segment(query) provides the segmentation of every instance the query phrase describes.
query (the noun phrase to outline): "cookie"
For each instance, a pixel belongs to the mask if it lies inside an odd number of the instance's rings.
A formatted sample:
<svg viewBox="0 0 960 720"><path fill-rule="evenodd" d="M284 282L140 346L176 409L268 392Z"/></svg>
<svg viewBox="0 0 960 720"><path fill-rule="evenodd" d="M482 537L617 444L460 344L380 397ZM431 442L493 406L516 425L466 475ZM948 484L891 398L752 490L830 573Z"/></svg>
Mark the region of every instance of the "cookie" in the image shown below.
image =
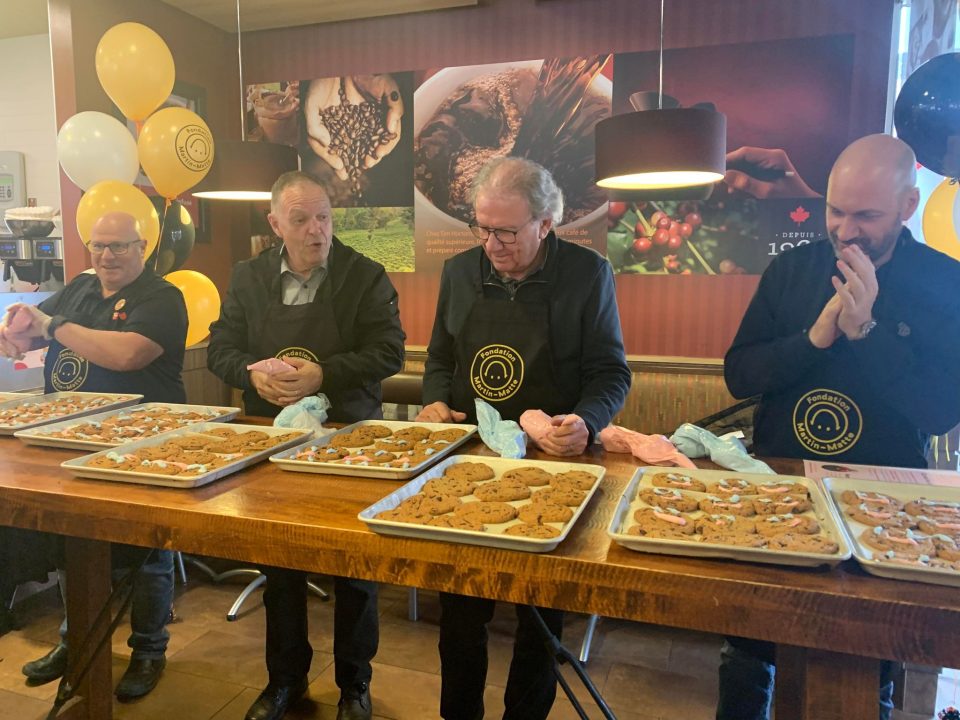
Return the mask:
<svg viewBox="0 0 960 720"><path fill-rule="evenodd" d="M567 506L554 503L545 503L540 502L529 504L521 507L518 512L518 518L523 522L533 524L539 524L551 522L567 522L573 515L573 511Z"/></svg>
<svg viewBox="0 0 960 720"><path fill-rule="evenodd" d="M646 529L671 529L691 536L695 531L695 524L692 517L671 509L649 508L643 508L636 510L633 517L637 524Z"/></svg>
<svg viewBox="0 0 960 720"><path fill-rule="evenodd" d="M884 552L878 551L873 554L873 560L878 562L919 567L929 568L933 559L926 555L920 555L905 553L893 550L888 550Z"/></svg>
<svg viewBox="0 0 960 720"><path fill-rule="evenodd" d="M903 503L895 498L891 496L881 493L869 491L864 491L846 490L841 495L841 499L845 504L855 506L864 503L868 504L873 510L875 505L878 509L883 508L889 510L895 511L903 509Z"/></svg>
<svg viewBox="0 0 960 720"><path fill-rule="evenodd" d="M834 541L822 535L816 534L812 535L789 533L781 533L769 538L767 544L768 549L783 551L822 554L836 554L839 550L839 545Z"/></svg>
<svg viewBox="0 0 960 720"><path fill-rule="evenodd" d="M373 444L375 439L372 434L364 432L362 427L352 431L336 435L330 438L328 444L332 446L338 447L357 448Z"/></svg>
<svg viewBox="0 0 960 720"><path fill-rule="evenodd" d="M652 528L641 525L633 525L627 530L626 534L653 539L678 540L687 541L700 541L702 536L688 534L680 530L676 530L671 528Z"/></svg>
<svg viewBox="0 0 960 720"><path fill-rule="evenodd" d="M367 424L369 425L364 425L359 428L376 439L382 439L390 437L392 434L392 430L386 426L377 424Z"/></svg>
<svg viewBox="0 0 960 720"><path fill-rule="evenodd" d="M485 525L480 522L475 518L468 516L449 514L431 517L426 523L429 526L471 531L482 532L486 530Z"/></svg>
<svg viewBox="0 0 960 720"><path fill-rule="evenodd" d="M460 497L471 495L477 487L476 483L462 478L441 477L427 481L422 488L421 492L447 494L454 495Z"/></svg>
<svg viewBox="0 0 960 720"><path fill-rule="evenodd" d="M448 466L445 470L444 475L448 477L453 477L466 479L475 482L480 482L491 479L495 476L495 472L490 466L483 463L465 462L460 462Z"/></svg>
<svg viewBox="0 0 960 720"><path fill-rule="evenodd" d="M144 472L152 474L165 475L178 475L181 469L172 463L162 460L144 460L134 469L138 472Z"/></svg>
<svg viewBox="0 0 960 720"><path fill-rule="evenodd" d="M98 455L93 457L85 463L89 467L116 470L130 470L139 465L140 461L136 456L128 454L121 454L111 451L102 455Z"/></svg>
<svg viewBox="0 0 960 720"><path fill-rule="evenodd" d="M948 518L956 518L960 519L960 503L935 500L931 500L924 498L919 498L905 504L904 509L910 515L918 516L935 517L939 519Z"/></svg>
<svg viewBox="0 0 960 720"><path fill-rule="evenodd" d="M519 524L509 526L504 531L504 535L517 536L539 539L551 539L559 536L560 532L558 529L548 525L532 524L524 522Z"/></svg>
<svg viewBox="0 0 960 720"><path fill-rule="evenodd" d="M731 534L756 534L756 528L755 523L740 516L729 514L706 514L695 521L695 530L705 536L720 534L724 535Z"/></svg>
<svg viewBox="0 0 960 720"><path fill-rule="evenodd" d="M893 507L887 507L880 505L869 505L865 502L855 506L848 506L844 507L844 513L854 521L869 526L909 528L916 527L918 519L902 511L895 511Z"/></svg>
<svg viewBox="0 0 960 720"><path fill-rule="evenodd" d="M374 444L374 448L388 451L396 453L406 452L414 448L414 444L410 441L392 437L378 439Z"/></svg>
<svg viewBox="0 0 960 720"><path fill-rule="evenodd" d="M756 494L760 496L778 496L789 495L805 497L809 496L809 492L805 486L799 483L781 481L783 482L758 483L756 486Z"/></svg>
<svg viewBox="0 0 960 720"><path fill-rule="evenodd" d="M534 492L531 498L533 502L548 503L554 503L576 507L583 503L586 498L586 493L571 487L550 487Z"/></svg>
<svg viewBox="0 0 960 720"><path fill-rule="evenodd" d="M715 496L709 496L699 501L699 508L707 513L731 514L746 517L755 515L756 511L751 500L741 498L737 495L733 495L723 498Z"/></svg>
<svg viewBox="0 0 960 720"><path fill-rule="evenodd" d="M572 487L582 491L589 491L597 480L597 476L589 472L577 470L572 470L565 472L557 473L550 481L551 485L557 487Z"/></svg>
<svg viewBox="0 0 960 720"><path fill-rule="evenodd" d="M805 516L797 516L792 515L778 515L762 516L756 520L757 532L763 535L773 535L788 532L796 534L814 534L820 531L820 527L815 519Z"/></svg>
<svg viewBox="0 0 960 720"><path fill-rule="evenodd" d="M217 454L202 450L197 451L184 451L176 460L189 464L194 464L213 465L221 462L221 458Z"/></svg>
<svg viewBox="0 0 960 720"><path fill-rule="evenodd" d="M936 553L934 544L930 536L907 529L875 527L865 530L860 536L860 542L875 551L885 552L891 549L900 555L916 557L920 555L932 556Z"/></svg>
<svg viewBox="0 0 960 720"><path fill-rule="evenodd" d="M431 431L428 429L421 426L409 426L393 432L393 437L406 440L415 443L430 437Z"/></svg>
<svg viewBox="0 0 960 720"><path fill-rule="evenodd" d="M164 444L139 449L136 453L140 459L149 460L159 460L168 458L180 452L182 448L176 445L169 443L163 443Z"/></svg>
<svg viewBox="0 0 960 720"><path fill-rule="evenodd" d="M754 533L737 533L739 532L728 533L716 532L702 535L702 542L707 544L733 546L739 547L762 548L766 546L767 542L767 537Z"/></svg>
<svg viewBox="0 0 960 720"><path fill-rule="evenodd" d="M507 522L515 518L518 510L505 502L487 502L479 501L460 504L454 511L455 515L471 518L478 522L485 524L497 524Z"/></svg>
<svg viewBox="0 0 960 720"><path fill-rule="evenodd" d="M751 500L753 507L757 514L763 515L795 513L796 514L806 512L812 509L812 505L808 497L804 497L789 495L765 497L756 497Z"/></svg>
<svg viewBox="0 0 960 720"><path fill-rule="evenodd" d="M424 524L431 520L434 516L427 512L416 511L410 508L397 507L393 509L380 512L375 517L378 519L396 522Z"/></svg>
<svg viewBox="0 0 960 720"><path fill-rule="evenodd" d="M203 433L216 436L223 438L231 438L237 435L236 431L231 428L225 427L213 427L202 430Z"/></svg>
<svg viewBox="0 0 960 720"><path fill-rule="evenodd" d="M450 495L435 493L421 493L410 497L400 503L399 508L428 513L432 515L441 515L452 511L461 505L461 499L454 495Z"/></svg>
<svg viewBox="0 0 960 720"><path fill-rule="evenodd" d="M432 441L444 441L451 443L463 438L467 433L467 431L461 428L447 428L441 430L433 431L428 435L428 439Z"/></svg>
<svg viewBox="0 0 960 720"><path fill-rule="evenodd" d="M554 476L541 468L532 466L526 466L506 471L501 477L502 480L515 480L531 487L537 487L549 485Z"/></svg>
<svg viewBox="0 0 960 720"><path fill-rule="evenodd" d="M652 485L658 487L669 487L693 491L704 492L706 488L705 484L701 481L684 474L671 472L661 472L653 475L651 479Z"/></svg>
<svg viewBox="0 0 960 720"><path fill-rule="evenodd" d="M935 534L930 537L936 550L936 557L951 561L960 561L960 548L955 538L947 535Z"/></svg>
<svg viewBox="0 0 960 720"><path fill-rule="evenodd" d="M747 496L756 494L756 487L753 483L741 478L724 478L715 483L712 483L707 486L707 491L716 496L725 497L732 495Z"/></svg>
<svg viewBox="0 0 960 720"><path fill-rule="evenodd" d="M686 495L679 490L674 488L660 487L642 489L639 494L639 498L649 505L664 508L672 508L682 512L691 512L698 509L698 500L691 496Z"/></svg>
<svg viewBox="0 0 960 720"><path fill-rule="evenodd" d="M347 456L350 452L345 448L326 445L311 445L302 449L290 458L296 460L314 462L324 462L339 459Z"/></svg>
<svg viewBox="0 0 960 720"><path fill-rule="evenodd" d="M473 494L478 500L485 501L498 501L507 502L526 499L531 496L531 489L526 485L517 481L494 481L479 486L475 489Z"/></svg>
<svg viewBox="0 0 960 720"><path fill-rule="evenodd" d="M955 519L948 517L943 517L911 516L907 515L907 517L913 518L922 532L929 534L942 534L954 537L960 537L960 519Z"/></svg>
<svg viewBox="0 0 960 720"><path fill-rule="evenodd" d="M271 439L271 435L263 431L253 430L237 433L237 438L247 442L257 442Z"/></svg>

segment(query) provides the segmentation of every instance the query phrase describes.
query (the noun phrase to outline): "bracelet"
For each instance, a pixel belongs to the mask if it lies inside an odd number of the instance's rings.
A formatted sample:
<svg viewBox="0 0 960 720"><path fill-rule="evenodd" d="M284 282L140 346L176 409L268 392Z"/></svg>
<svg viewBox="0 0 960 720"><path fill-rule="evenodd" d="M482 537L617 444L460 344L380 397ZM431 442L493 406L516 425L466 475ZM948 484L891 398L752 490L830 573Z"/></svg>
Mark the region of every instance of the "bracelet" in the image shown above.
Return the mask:
<svg viewBox="0 0 960 720"><path fill-rule="evenodd" d="M61 315L55 315L49 321L44 331L44 338L48 340L54 339L55 333L62 325L68 322L67 318Z"/></svg>

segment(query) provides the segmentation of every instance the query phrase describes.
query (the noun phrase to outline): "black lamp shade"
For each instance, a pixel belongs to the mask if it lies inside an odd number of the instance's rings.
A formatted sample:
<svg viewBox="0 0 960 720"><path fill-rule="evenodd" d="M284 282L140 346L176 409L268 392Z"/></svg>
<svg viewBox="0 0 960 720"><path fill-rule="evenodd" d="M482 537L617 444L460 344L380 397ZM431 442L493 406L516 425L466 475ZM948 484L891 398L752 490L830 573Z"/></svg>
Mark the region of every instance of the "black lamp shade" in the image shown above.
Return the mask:
<svg viewBox="0 0 960 720"><path fill-rule="evenodd" d="M209 199L242 200L269 200L271 187L278 177L285 172L298 169L298 155L293 147L272 143L229 140L216 140L214 162L207 176L195 187L193 194L198 197Z"/></svg>
<svg viewBox="0 0 960 720"><path fill-rule="evenodd" d="M646 196L656 193L659 197L678 197L678 190L690 188L689 192L708 192L712 184L722 179L726 168L726 117L722 114L711 110L696 108L678 108L640 111L616 115L601 121L595 127L595 163L598 185L613 193L642 193Z"/></svg>

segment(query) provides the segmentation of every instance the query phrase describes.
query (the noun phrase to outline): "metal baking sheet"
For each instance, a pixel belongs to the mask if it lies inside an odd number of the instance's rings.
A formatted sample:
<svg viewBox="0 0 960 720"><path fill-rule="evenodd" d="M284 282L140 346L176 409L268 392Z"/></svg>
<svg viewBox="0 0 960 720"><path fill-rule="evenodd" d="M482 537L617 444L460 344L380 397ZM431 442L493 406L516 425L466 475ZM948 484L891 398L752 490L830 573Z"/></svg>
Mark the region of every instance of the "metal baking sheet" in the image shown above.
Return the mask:
<svg viewBox="0 0 960 720"><path fill-rule="evenodd" d="M945 486L895 483L847 478L825 478L823 482L852 547L854 557L868 573L881 577L910 581L920 581L933 584L960 587L960 572L936 568L903 565L874 560L875 551L859 542L859 536L869 527L853 520L842 509L846 506L841 499L841 494L847 490L880 492L907 502L921 497L929 499L960 502L960 488Z"/></svg>
<svg viewBox="0 0 960 720"><path fill-rule="evenodd" d="M313 462L294 459L294 456L311 443L306 443L271 457L269 460L285 470L357 477L404 480L414 477L451 453L470 439L477 432L477 425L468 424L434 423L377 420L367 420L352 424L315 440L315 444L320 445L328 444L330 439L336 436L366 425L379 425L387 427L393 432L411 427L424 427L432 432L448 429L458 428L467 431L465 435L420 463L409 468L385 467L373 464L364 466L330 462Z"/></svg>
<svg viewBox="0 0 960 720"><path fill-rule="evenodd" d="M128 444L123 447L123 452L135 452L143 448L162 444L173 438L189 435L203 435L205 431L220 427L228 427L238 432L246 432L252 430L262 431L270 435L277 435L285 433L297 433L297 435L281 444L238 459L236 461L203 474L190 477L167 476L141 472L90 467L85 464L92 458L105 455L114 450L105 450L63 462L61 466L77 477L180 488L190 488L202 486L264 460L279 447L283 448L298 444L311 435L313 431L255 425L212 423L199 423Z"/></svg>
<svg viewBox="0 0 960 720"><path fill-rule="evenodd" d="M382 534L444 541L531 552L548 552L556 548L567 536L599 486L605 473L605 468L599 465L550 461L516 460L482 456L459 455L446 459L384 498L359 513L358 518L364 522L374 531ZM381 512L396 508L402 501L418 493L427 481L441 477L448 467L460 462L474 462L488 464L496 473L495 480L508 470L531 466L538 467L553 474L575 470L582 470L597 475L597 480L586 494L585 500L575 509L572 518L564 523L545 523L560 529L559 537L545 539L503 535L503 529L520 522L516 519L500 524L488 524L484 532L437 527L383 520L374 517ZM507 503L516 507L521 507L531 502L527 499Z"/></svg>
<svg viewBox="0 0 960 720"><path fill-rule="evenodd" d="M36 398L41 393L38 391L19 391L15 392L0 392L0 403L15 400L23 399L28 397L32 397Z"/></svg>
<svg viewBox="0 0 960 720"><path fill-rule="evenodd" d="M722 558L772 564L811 567L822 565L835 566L852 555L845 533L841 529L835 509L815 482L805 477L762 474L739 473L731 471L706 470L669 467L644 467L637 469L620 498L608 530L609 536L617 543L632 550L661 554L708 558ZM708 483L731 478L741 478L754 483L789 482L802 484L809 490L813 505L812 513L823 529L839 546L839 551L832 555L741 547L706 542L702 540L683 541L679 540L648 538L627 534L626 529L632 522L633 513L639 508L648 506L637 498L641 489L652 486L646 475L660 472L672 472L685 474ZM704 497L710 493L683 491L693 496ZM703 511L693 511L693 516L699 516Z"/></svg>
<svg viewBox="0 0 960 720"><path fill-rule="evenodd" d="M55 392L42 395L30 395L0 403L0 411L16 408L26 403L41 403L71 397L104 397L113 399L108 404L72 413L68 413L40 421L15 424L0 424L0 435L12 435L17 431L74 418L87 416L136 404L144 397L140 394L126 394L91 392Z"/></svg>
<svg viewBox="0 0 960 720"><path fill-rule="evenodd" d="M68 449L95 450L120 446L151 437L160 433L154 433L115 442L58 437L51 435L75 426L92 422L102 422L123 413L143 411L159 407L167 408L174 412L197 412L207 414L205 418L193 421L181 427L187 427L203 422L228 422L239 414L241 408L231 407L196 405L153 402L85 416L81 418L55 422L24 430L18 430L13 434L25 444Z"/></svg>

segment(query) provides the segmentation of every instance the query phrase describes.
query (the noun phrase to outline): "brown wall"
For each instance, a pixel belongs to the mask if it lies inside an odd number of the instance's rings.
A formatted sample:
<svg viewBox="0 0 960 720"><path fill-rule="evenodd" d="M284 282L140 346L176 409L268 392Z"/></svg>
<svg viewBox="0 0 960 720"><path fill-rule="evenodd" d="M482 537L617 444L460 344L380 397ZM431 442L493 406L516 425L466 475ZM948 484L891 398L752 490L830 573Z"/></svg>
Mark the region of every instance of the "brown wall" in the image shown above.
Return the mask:
<svg viewBox="0 0 960 720"><path fill-rule="evenodd" d="M54 67L54 81L58 129L71 115L84 110L96 110L120 116L100 85L95 71L95 49L103 33L115 24L132 20L147 25L163 36L175 59L177 80L206 89L206 120L215 136L239 137L239 90L235 37L157 0L48 0ZM211 223L214 230L213 242L196 246L184 268L204 272L222 289L228 284L231 261L229 242L232 219L230 209L211 206ZM65 249L67 274L71 278L90 265L73 223L80 192L61 172L61 206L64 218ZM247 232L245 223L237 232Z"/></svg>
<svg viewBox="0 0 960 720"><path fill-rule="evenodd" d="M597 53L651 50L658 44L658 0L485 0L476 7L249 33L244 34L244 79L250 83ZM848 118L838 118L853 138L883 130L894 0L671 0L667 5L665 46L690 47L823 35L852 34L855 38L854 76ZM152 26L168 41L177 63L179 79L208 88L208 121L216 136L239 137L234 37L154 0L50 0L52 22L55 8L81 13L72 23L73 58L77 58L75 102L69 112L61 112L61 95L67 108L70 90L62 84L55 69L59 124L79 109L110 109L94 73L93 51L102 32L117 21L138 20ZM629 354L720 357L728 346L758 278L617 276L618 298ZM232 262L245 256L248 211L212 204L213 245L197 247L186 266L206 273L224 290ZM438 275L422 272L393 274L409 344L422 345L428 342L439 284ZM65 181L63 208L67 217L79 194ZM55 62L59 46L72 40L60 30L53 35ZM81 267L68 255L71 275ZM665 68L666 89L669 93L669 67Z"/></svg>

